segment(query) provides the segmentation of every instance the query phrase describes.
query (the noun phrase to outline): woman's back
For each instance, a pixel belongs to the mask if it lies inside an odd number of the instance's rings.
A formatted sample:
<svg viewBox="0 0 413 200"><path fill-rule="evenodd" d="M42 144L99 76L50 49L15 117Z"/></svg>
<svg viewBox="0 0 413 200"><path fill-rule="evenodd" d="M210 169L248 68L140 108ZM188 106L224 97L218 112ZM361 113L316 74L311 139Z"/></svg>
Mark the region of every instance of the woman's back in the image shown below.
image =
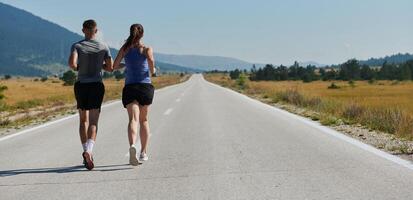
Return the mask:
<svg viewBox="0 0 413 200"><path fill-rule="evenodd" d="M125 55L124 60L125 58L126 70L126 76L125 85L139 83L151 83L150 75L147 57L143 54L139 48L130 48Z"/></svg>

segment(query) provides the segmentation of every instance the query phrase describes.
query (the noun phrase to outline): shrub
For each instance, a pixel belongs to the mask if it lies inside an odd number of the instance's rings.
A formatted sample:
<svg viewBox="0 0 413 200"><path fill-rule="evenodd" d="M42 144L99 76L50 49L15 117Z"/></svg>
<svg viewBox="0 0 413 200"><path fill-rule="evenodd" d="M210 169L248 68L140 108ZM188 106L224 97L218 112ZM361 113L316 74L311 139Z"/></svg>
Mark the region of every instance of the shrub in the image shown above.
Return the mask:
<svg viewBox="0 0 413 200"><path fill-rule="evenodd" d="M5 94L4 96L3 91L7 90L8 89L7 86L1 85L0 85L0 101L5 98Z"/></svg>
<svg viewBox="0 0 413 200"><path fill-rule="evenodd" d="M304 100L304 96L300 94L297 90L289 89L291 90L288 90L280 92L277 93L277 98L282 101L285 102L300 106L303 105Z"/></svg>
<svg viewBox="0 0 413 200"><path fill-rule="evenodd" d="M61 78L62 81L64 81L64 85L67 86L74 85L74 84L76 80L76 74L71 70L67 70L69 71L65 72Z"/></svg>
<svg viewBox="0 0 413 200"><path fill-rule="evenodd" d="M117 70L113 72L115 79L118 81L124 78L125 78L124 72L123 74L121 71Z"/></svg>
<svg viewBox="0 0 413 200"><path fill-rule="evenodd" d="M44 82L48 80L48 77L46 76L44 77L43 77L39 80L42 82Z"/></svg>
<svg viewBox="0 0 413 200"><path fill-rule="evenodd" d="M35 99L31 100L24 101L16 102L18 103L14 106L18 109L23 109L23 110L31 108L42 105L42 101L38 99Z"/></svg>
<svg viewBox="0 0 413 200"><path fill-rule="evenodd" d="M6 80L11 79L11 75L5 75L4 78Z"/></svg>
<svg viewBox="0 0 413 200"><path fill-rule="evenodd" d="M351 87L353 88L356 87L355 82L352 80L351 79L348 83L350 86Z"/></svg>
<svg viewBox="0 0 413 200"><path fill-rule="evenodd" d="M330 86L328 86L328 89L340 89L339 85L338 87L333 81L333 84L332 82Z"/></svg>
<svg viewBox="0 0 413 200"><path fill-rule="evenodd" d="M241 89L245 89L247 86L247 76L243 73L241 73L237 79L236 84L237 82L237 84Z"/></svg>
<svg viewBox="0 0 413 200"><path fill-rule="evenodd" d="M413 122L413 118L405 113L401 110L397 108L390 108L382 109L376 108L374 109L368 109L363 116L364 117L360 120L369 127L378 130L386 132L393 134L404 135L408 135L412 136Z"/></svg>
<svg viewBox="0 0 413 200"><path fill-rule="evenodd" d="M350 120L354 120L360 118L363 114L365 110L364 107L358 105L354 103L353 103L346 106L343 111L342 116Z"/></svg>

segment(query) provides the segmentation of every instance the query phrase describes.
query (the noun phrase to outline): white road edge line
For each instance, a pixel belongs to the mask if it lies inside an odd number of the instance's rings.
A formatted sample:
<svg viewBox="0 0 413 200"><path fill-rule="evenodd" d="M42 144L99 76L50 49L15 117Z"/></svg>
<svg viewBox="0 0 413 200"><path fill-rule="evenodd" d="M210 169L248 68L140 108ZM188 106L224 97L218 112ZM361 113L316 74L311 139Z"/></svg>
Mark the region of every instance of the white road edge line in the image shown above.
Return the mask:
<svg viewBox="0 0 413 200"><path fill-rule="evenodd" d="M48 126L62 122L66 120L71 119L78 116L78 112L77 114L75 114L68 116L52 121L30 128L22 130L22 131L15 133L2 137L0 137L0 142L22 135L26 133L40 129ZM167 89L175 87L186 82L186 81L181 83L169 86L164 87L160 89L155 90L155 93L157 93ZM120 100L115 100L117 101L112 102L102 105L102 108L108 107L121 102Z"/></svg>
<svg viewBox="0 0 413 200"><path fill-rule="evenodd" d="M264 106L269 110L283 113L284 114L296 119L310 126L318 129L322 132L344 141L376 155L383 158L405 167L413 171L413 163L378 149L372 146L359 141L346 135L328 127L322 125L318 123L306 118L289 112L275 107L264 103L232 90L210 82L205 80L207 82L213 86L226 90L230 92L238 95L254 103Z"/></svg>
<svg viewBox="0 0 413 200"><path fill-rule="evenodd" d="M165 115L169 115L173 110L174 109L170 108L166 110L163 114Z"/></svg>

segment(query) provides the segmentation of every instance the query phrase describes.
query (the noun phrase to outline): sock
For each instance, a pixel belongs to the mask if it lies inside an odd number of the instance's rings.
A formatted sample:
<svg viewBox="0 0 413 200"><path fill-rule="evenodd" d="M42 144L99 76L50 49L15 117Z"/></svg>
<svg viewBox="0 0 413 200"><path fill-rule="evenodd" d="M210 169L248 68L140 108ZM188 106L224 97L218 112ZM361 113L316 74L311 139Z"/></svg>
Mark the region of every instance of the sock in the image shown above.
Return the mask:
<svg viewBox="0 0 413 200"><path fill-rule="evenodd" d="M88 139L87 144L87 150L88 152L92 152L93 150L93 146L94 148L95 141L91 139Z"/></svg>
<svg viewBox="0 0 413 200"><path fill-rule="evenodd" d="M83 149L83 151L87 151L87 143L83 143L82 145Z"/></svg>

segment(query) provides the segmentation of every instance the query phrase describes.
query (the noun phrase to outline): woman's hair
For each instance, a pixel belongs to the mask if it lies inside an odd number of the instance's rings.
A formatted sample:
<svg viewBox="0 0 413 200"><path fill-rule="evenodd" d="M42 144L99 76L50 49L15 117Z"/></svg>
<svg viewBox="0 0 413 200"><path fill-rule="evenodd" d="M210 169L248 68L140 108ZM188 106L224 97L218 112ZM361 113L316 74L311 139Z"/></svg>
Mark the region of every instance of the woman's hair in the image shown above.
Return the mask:
<svg viewBox="0 0 413 200"><path fill-rule="evenodd" d="M140 43L140 41L144 34L144 29L142 25L140 24L134 24L130 26L130 34L125 43L122 47L123 50L127 50L134 45L139 45Z"/></svg>

